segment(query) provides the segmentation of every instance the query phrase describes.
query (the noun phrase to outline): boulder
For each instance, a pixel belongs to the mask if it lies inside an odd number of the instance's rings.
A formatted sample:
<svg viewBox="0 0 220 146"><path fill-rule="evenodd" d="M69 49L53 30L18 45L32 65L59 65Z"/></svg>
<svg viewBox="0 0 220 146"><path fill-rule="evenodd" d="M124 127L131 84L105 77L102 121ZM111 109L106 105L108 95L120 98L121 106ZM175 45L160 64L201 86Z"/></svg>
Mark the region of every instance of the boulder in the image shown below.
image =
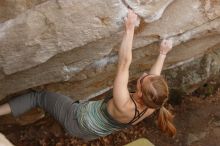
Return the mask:
<svg viewBox="0 0 220 146"><path fill-rule="evenodd" d="M15 93L31 88L41 88L55 92L59 92L75 99L88 99L101 94L111 89L116 70L118 51L124 30L123 24L123 20L127 13L128 7L132 9L141 17L140 26L136 28L133 46L133 58L130 70L130 81L135 80L144 71L148 71L154 62L158 54L158 50L159 42L165 38L170 38L174 40L174 49L167 57L164 67L164 74L169 82L170 88L186 93L192 92L210 79L219 77L219 67L220 63L219 59L220 35L220 0L161 0L122 0L88 0L85 2L78 0L33 0L28 2L23 0L18 3L13 3L8 0L3 1L5 11L1 10L0 22L0 100Z"/></svg>

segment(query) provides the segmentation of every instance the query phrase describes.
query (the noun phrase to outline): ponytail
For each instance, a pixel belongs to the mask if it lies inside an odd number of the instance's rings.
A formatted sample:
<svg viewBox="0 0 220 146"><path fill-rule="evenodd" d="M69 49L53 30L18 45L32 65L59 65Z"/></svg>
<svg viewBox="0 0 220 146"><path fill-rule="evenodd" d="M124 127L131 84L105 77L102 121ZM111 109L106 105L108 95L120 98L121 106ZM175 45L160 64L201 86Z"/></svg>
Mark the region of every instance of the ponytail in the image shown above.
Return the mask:
<svg viewBox="0 0 220 146"><path fill-rule="evenodd" d="M151 76L143 83L141 85L141 90L143 94L142 97L144 104L150 108L159 109L158 121L157 122L159 128L164 132L170 135L170 136L174 136L176 133L176 129L173 124L172 122L174 117L169 110L167 110L164 106L167 102L168 100L169 90L166 82L162 76ZM143 82L143 78L142 81Z"/></svg>
<svg viewBox="0 0 220 146"><path fill-rule="evenodd" d="M173 117L174 117L169 110L167 110L163 105L159 110L158 121L157 123L159 128L164 132L169 134L170 136L174 136L176 133L176 129L172 122L173 122Z"/></svg>

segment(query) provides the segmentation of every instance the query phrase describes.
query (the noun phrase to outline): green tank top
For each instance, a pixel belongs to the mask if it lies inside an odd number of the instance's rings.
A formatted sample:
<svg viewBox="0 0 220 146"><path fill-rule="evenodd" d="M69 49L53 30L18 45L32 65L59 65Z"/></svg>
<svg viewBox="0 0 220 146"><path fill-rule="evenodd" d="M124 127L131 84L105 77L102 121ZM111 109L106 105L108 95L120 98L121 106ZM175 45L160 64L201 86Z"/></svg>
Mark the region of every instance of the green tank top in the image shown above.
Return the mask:
<svg viewBox="0 0 220 146"><path fill-rule="evenodd" d="M102 137L110 134L114 132L130 126L140 118L142 117L147 110L149 108L147 108L140 112L138 111L136 103L134 101L133 96L130 96L135 106L135 114L133 118L130 122L126 123L122 123L117 121L108 113L107 109L107 105L108 101L112 98L112 90L110 90L107 94L105 98L106 99L95 101L88 101L84 103L79 103L82 105L78 106L77 114L77 118L79 126L82 131L86 133L95 135L96 136L100 136Z"/></svg>
<svg viewBox="0 0 220 146"><path fill-rule="evenodd" d="M78 107L77 112L77 118L80 129L84 131L83 132L90 134L94 134L96 136L100 136L102 137L110 134L116 131L120 130L129 126L128 124L121 123L113 119L113 117L108 113L107 108L107 101L103 100L100 100L96 101L90 101L83 103L79 103L82 104Z"/></svg>

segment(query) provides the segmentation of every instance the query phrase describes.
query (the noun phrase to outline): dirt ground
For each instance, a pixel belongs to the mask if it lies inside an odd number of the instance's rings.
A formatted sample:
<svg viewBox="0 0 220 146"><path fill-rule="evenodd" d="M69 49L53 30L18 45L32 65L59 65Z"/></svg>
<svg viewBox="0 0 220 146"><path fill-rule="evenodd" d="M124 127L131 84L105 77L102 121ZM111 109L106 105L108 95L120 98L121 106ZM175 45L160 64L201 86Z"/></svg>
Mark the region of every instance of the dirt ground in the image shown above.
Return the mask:
<svg viewBox="0 0 220 146"><path fill-rule="evenodd" d="M173 106L173 111L175 115L174 123L175 123L177 130L177 134L173 139L164 134L159 130L157 128L155 122L155 115L153 115L137 125L132 127L100 139L89 142L85 142L79 139L71 137L66 133L62 129L59 124L54 121L49 115L31 124L23 126L16 124L2 124L5 122L0 122L0 132L6 135L9 140L17 146L120 146L126 144L139 138L144 137L151 141L156 146L220 146L220 88L218 91L213 95L207 96L197 96L189 95L184 97L180 105ZM0 121L2 120L0 117Z"/></svg>

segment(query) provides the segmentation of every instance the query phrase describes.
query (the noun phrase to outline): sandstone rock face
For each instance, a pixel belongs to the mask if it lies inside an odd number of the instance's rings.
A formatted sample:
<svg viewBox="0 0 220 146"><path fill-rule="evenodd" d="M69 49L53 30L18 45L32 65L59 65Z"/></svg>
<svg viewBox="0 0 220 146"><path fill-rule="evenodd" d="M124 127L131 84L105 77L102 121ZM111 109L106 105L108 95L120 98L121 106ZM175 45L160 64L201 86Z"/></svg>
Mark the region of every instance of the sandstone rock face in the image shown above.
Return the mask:
<svg viewBox="0 0 220 146"><path fill-rule="evenodd" d="M127 13L128 7L132 8L141 18L140 26L136 29L133 47L133 60L130 69L130 80L136 79L143 71L148 71L158 55L157 51L159 42L164 38L173 38L175 46L173 50L167 57L164 69L164 73L170 84L170 88L180 90L184 92L191 92L211 78L218 78L220 74L220 49L220 0L133 0L88 0L85 2L78 0L21 0L14 3L10 0L2 0L0 8L0 96L0 100L8 95L25 90L29 88L39 87L68 95L76 99L85 99L93 97L107 91L112 85L115 74L117 62L117 52L120 44L124 29L123 24L123 20Z"/></svg>
<svg viewBox="0 0 220 146"><path fill-rule="evenodd" d="M132 9L137 14L144 19L145 22L152 22L159 19L163 13L165 9L169 4L173 2L173 0L141 0L123 0L124 4L128 6L127 7Z"/></svg>
<svg viewBox="0 0 220 146"><path fill-rule="evenodd" d="M8 20L11 19L15 18L15 17L23 12L24 12L28 9L32 8L36 5L44 2L48 0L1 0L0 3L0 23Z"/></svg>

